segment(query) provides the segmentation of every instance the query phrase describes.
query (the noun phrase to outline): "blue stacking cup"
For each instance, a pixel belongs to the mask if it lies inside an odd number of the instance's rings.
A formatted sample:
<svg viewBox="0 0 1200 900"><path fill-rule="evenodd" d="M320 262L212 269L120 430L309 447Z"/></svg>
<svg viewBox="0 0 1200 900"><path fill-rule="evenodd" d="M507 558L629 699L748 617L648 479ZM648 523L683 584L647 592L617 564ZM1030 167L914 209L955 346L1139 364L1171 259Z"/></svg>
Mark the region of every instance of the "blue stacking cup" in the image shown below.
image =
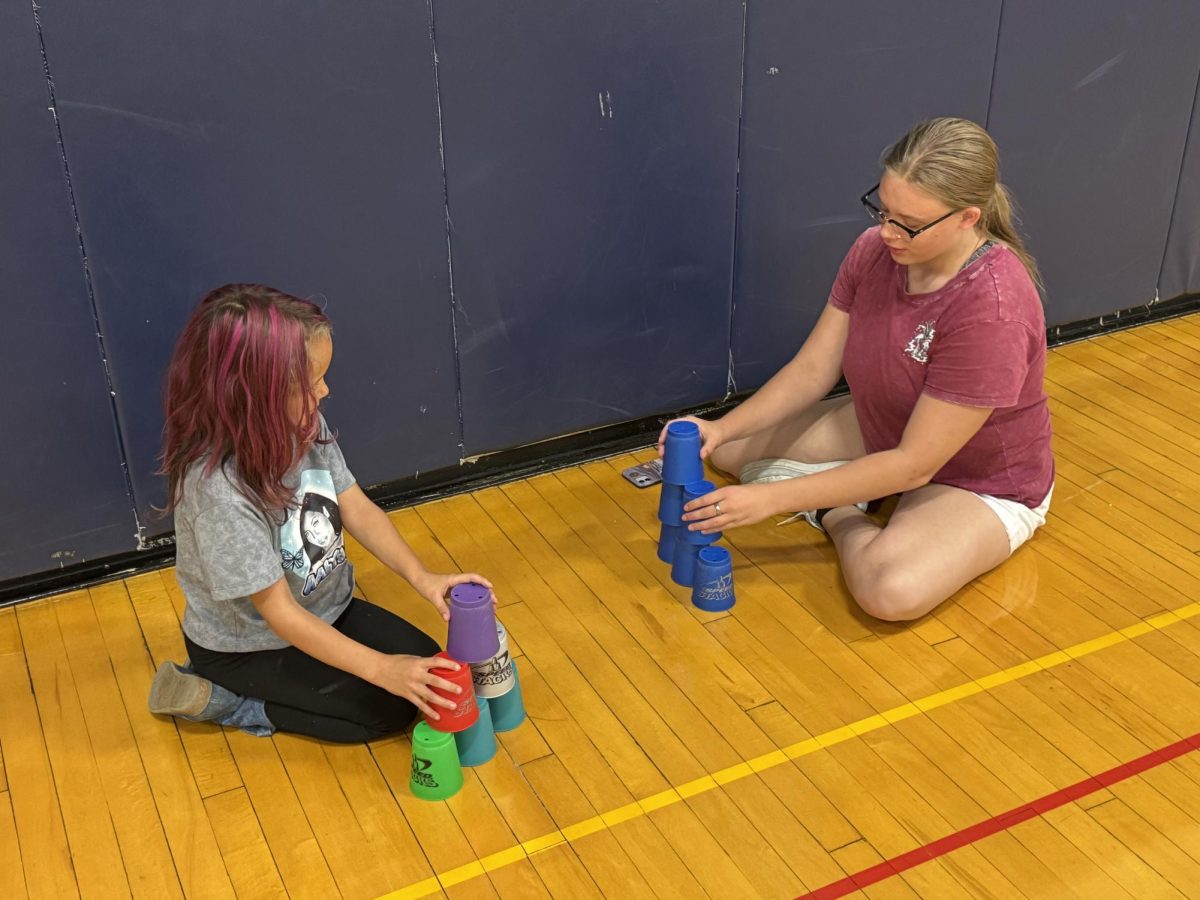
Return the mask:
<svg viewBox="0 0 1200 900"><path fill-rule="evenodd" d="M731 557L727 548L716 546L706 546L699 550L696 561L693 582L692 602L697 607L708 612L719 612L731 608L735 603Z"/></svg>
<svg viewBox="0 0 1200 900"><path fill-rule="evenodd" d="M676 540L672 559L671 578L675 583L685 587L692 587L697 556L700 547L685 540Z"/></svg>
<svg viewBox="0 0 1200 900"><path fill-rule="evenodd" d="M683 487L683 503L686 504L717 489L715 484L708 480L701 479L690 483ZM702 546L714 543L722 537L720 532L705 534L699 531L687 530L690 523L684 523L681 534L686 541L694 545Z"/></svg>
<svg viewBox="0 0 1200 900"><path fill-rule="evenodd" d="M495 732L505 732L514 729L524 721L526 713L524 708L517 664L514 660L512 666L514 681L513 687L507 692L499 697L491 698L488 702L492 721L492 725Z"/></svg>
<svg viewBox="0 0 1200 900"><path fill-rule="evenodd" d="M662 480L665 484L682 485L703 478L703 466L699 456L702 442L699 427L696 423L687 421L676 421L668 424L664 444Z"/></svg>
<svg viewBox="0 0 1200 900"><path fill-rule="evenodd" d="M658 511L658 520L665 524L676 526L680 524L684 501L683 496L683 486L664 483L662 486Z"/></svg>
<svg viewBox="0 0 1200 900"><path fill-rule="evenodd" d="M467 729L456 733L455 737L461 766L476 766L488 761L495 755L497 748L489 706L489 702L486 698L477 696L476 701L479 712L478 720Z"/></svg>
<svg viewBox="0 0 1200 900"><path fill-rule="evenodd" d="M674 548L679 536L684 529L679 526L670 525L663 523L660 527L660 534L658 544L658 558L665 563L672 563L674 556Z"/></svg>

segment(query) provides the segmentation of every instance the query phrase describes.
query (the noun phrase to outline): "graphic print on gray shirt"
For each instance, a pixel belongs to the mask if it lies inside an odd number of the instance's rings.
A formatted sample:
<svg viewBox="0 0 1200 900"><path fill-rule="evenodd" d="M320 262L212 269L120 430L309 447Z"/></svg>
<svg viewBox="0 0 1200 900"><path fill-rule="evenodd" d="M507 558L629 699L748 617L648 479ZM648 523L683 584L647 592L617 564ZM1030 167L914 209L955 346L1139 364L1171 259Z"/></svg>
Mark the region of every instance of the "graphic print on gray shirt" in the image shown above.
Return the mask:
<svg viewBox="0 0 1200 900"><path fill-rule="evenodd" d="M246 652L287 647L257 612L249 596L285 577L298 604L330 624L347 608L353 588L353 567L346 557L337 496L355 482L336 443L312 444L284 481L296 488L290 509L267 516L242 494L228 472L221 468L203 478L203 460L194 464L185 476L182 499L175 511L177 578L188 602L182 629L193 642L209 649L226 652ZM320 436L327 440L331 435L322 417Z"/></svg>

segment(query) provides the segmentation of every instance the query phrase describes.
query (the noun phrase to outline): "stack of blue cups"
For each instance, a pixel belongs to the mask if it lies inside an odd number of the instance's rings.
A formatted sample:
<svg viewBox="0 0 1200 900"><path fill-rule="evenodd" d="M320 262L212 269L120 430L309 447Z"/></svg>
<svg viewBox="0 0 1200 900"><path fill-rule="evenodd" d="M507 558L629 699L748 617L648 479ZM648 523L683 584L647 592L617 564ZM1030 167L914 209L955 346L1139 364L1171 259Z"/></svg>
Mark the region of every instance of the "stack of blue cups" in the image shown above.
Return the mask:
<svg viewBox="0 0 1200 900"><path fill-rule="evenodd" d="M688 503L715 490L715 483L705 480L700 453L702 439L699 426L692 422L681 420L668 424L664 445L662 476L662 490L658 512L660 531L658 546L658 558L671 566L671 577L679 585L693 588L692 601L698 608L712 612L725 611L734 605L731 558L728 550L714 545L722 536L719 532L708 534L689 530L682 519L683 507Z"/></svg>
<svg viewBox="0 0 1200 900"><path fill-rule="evenodd" d="M668 425L664 445L662 476L662 490L658 512L658 518L661 524L658 546L658 558L666 563L673 563L676 543L687 532L681 518L684 504L683 493L684 485L701 480L704 473L700 457L701 437L699 428L694 422L676 421Z"/></svg>
<svg viewBox="0 0 1200 900"><path fill-rule="evenodd" d="M698 552L703 547L714 543L722 537L720 531L707 534L697 531L688 530L685 524L676 538L672 560L671 577L677 584L687 587L693 587ZM689 483L683 487L683 506L716 490L716 485L710 481L701 479Z"/></svg>

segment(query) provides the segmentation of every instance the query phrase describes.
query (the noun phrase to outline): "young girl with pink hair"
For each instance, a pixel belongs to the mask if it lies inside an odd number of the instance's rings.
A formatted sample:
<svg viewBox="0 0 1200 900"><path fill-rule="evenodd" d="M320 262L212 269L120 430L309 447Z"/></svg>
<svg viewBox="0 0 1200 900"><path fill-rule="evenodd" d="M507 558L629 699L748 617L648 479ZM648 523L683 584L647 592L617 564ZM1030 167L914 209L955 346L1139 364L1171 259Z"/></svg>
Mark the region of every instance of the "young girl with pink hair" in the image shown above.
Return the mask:
<svg viewBox="0 0 1200 900"><path fill-rule="evenodd" d="M330 391L325 382L333 351L330 322L314 304L261 285L231 284L214 290L201 301L179 339L167 375L163 462L176 529L177 577L188 602L182 627L189 660L183 667L167 661L158 669L148 698L151 712L233 726L261 736L280 730L338 742L362 742L404 730L418 711L433 715L454 705L431 689L457 690L429 670L447 665L433 639L391 611L353 597L353 566L345 553L343 528L448 618L446 596L451 586L471 580L492 586L477 574L435 574L426 569L380 508L359 488L317 406Z"/></svg>

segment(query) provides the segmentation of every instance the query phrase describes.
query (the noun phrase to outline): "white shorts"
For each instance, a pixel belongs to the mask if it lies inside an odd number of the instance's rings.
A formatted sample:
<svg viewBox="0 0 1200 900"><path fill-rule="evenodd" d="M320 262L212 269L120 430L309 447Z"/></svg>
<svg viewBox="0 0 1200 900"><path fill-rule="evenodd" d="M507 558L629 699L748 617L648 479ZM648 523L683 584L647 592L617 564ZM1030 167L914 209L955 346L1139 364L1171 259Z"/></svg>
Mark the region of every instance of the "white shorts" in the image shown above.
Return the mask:
<svg viewBox="0 0 1200 900"><path fill-rule="evenodd" d="M1033 535L1035 531L1045 523L1053 492L1053 485L1040 505L1032 509L1019 502L979 493L975 494L998 516L1008 535L1011 554ZM757 483L778 481L816 473L847 464L845 460L820 463L804 463L799 461L776 458L769 458L750 462L742 469L739 480L743 483Z"/></svg>
<svg viewBox="0 0 1200 900"><path fill-rule="evenodd" d="M1030 508L1019 502L984 494L976 494L1000 519L1008 535L1010 546L1010 554L1015 551L1032 536L1037 529L1045 524L1053 492L1053 484L1044 499L1036 508Z"/></svg>

